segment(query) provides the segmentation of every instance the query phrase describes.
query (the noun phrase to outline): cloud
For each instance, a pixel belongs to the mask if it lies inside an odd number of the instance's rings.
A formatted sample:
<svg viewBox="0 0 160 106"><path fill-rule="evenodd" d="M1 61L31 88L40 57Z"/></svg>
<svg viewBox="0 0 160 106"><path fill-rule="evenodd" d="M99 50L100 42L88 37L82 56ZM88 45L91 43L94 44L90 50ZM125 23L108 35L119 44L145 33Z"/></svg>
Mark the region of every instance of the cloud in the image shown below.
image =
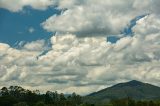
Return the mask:
<svg viewBox="0 0 160 106"><path fill-rule="evenodd" d="M29 33L32 33L36 30L32 27L31 27L28 29Z"/></svg>
<svg viewBox="0 0 160 106"><path fill-rule="evenodd" d="M43 10L47 9L49 6L53 5L53 0L37 0L39 1L35 0L0 0L0 8L3 8L13 12L17 12L22 11L25 6L30 6L34 9Z"/></svg>
<svg viewBox="0 0 160 106"><path fill-rule="evenodd" d="M150 0L145 1L144 5L137 0L131 0L126 2L125 0L118 1L116 0L100 0L102 1L91 0L83 1L85 0L80 1L72 0L70 2L66 2L66 0L60 0L62 1L57 1L58 8L63 9L67 8L68 9L61 14L63 15L54 15L49 18L44 22L42 24L43 28L50 32L69 33L74 34L79 37L90 36L109 36L114 35L116 36L122 32L129 24L131 20L140 15L142 15L147 14L151 12Z"/></svg>
<svg viewBox="0 0 160 106"><path fill-rule="evenodd" d="M24 45L23 45L22 49L24 50L31 51L41 51L45 50L47 45L45 41L46 40L39 40L35 41L29 42Z"/></svg>
<svg viewBox="0 0 160 106"><path fill-rule="evenodd" d="M151 32L147 28L155 28L154 24L158 25L159 18L154 15L150 15L142 19L137 22L137 26L134 27L134 36L121 38L117 43L113 44L106 42L106 38L102 36L87 37L79 38L72 34L58 35L52 37L51 39L52 49L45 54L46 55L39 56L44 47L44 41L39 41L33 42L26 44L20 49L16 49L12 48L5 44L1 44L1 53L6 53L1 56L1 72L3 68L3 77L0 79L2 83L6 81L10 84L22 84L22 85L33 89L36 88L40 88L40 90L44 90L51 89L62 91L67 93L75 90L79 93L85 94L113 84L117 83L121 81L126 81L134 79L150 82L154 83L158 85L160 72L159 71L159 64L160 56L159 58L160 50L159 52L160 43L158 39L160 36L159 32ZM57 86L56 87L50 86L51 83ZM94 89L89 90L90 87L94 87ZM141 31L142 29L145 30L145 27L147 31ZM37 50L33 48L42 48ZM145 32L145 34L141 33ZM39 58L37 59L37 55Z"/></svg>

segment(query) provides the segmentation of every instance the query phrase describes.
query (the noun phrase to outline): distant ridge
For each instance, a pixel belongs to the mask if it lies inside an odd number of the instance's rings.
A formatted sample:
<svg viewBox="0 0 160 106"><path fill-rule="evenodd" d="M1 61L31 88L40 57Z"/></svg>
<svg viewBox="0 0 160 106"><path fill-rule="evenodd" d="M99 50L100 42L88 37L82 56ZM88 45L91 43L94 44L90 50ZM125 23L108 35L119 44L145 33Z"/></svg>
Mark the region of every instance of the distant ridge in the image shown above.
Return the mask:
<svg viewBox="0 0 160 106"><path fill-rule="evenodd" d="M128 86L132 87L144 85L146 83L139 82L141 81L132 80L132 81L125 83L120 83L113 86L111 87L123 87Z"/></svg>
<svg viewBox="0 0 160 106"><path fill-rule="evenodd" d="M125 83L121 83L117 84L105 89L101 90L97 92L92 93L86 96L85 98L87 102L95 103L99 102L103 103L105 101L109 101L111 99L118 99L125 98L129 97L136 100L145 100L160 99L160 87L152 85L153 84L144 83L139 81L133 80Z"/></svg>

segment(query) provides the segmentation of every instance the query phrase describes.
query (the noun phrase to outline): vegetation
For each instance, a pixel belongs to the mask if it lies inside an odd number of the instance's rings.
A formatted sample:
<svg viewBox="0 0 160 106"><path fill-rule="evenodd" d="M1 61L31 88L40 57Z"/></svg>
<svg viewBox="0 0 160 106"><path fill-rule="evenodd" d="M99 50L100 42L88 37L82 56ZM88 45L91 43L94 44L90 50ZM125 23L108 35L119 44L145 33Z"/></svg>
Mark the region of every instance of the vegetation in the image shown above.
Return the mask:
<svg viewBox="0 0 160 106"><path fill-rule="evenodd" d="M99 103L92 104L88 102L88 103L83 99L87 98L85 97L82 98L81 96L76 94L77 93L72 93L72 94L67 96L62 93L48 91L44 94L40 94L40 91L37 90L33 91L28 90L23 88L19 86L12 86L8 87L10 88L4 87L0 90L0 106L160 106L160 101L157 99L153 101L154 100L147 100L149 101L142 100L144 101L136 100L132 99L128 97L129 98L119 99L113 99L109 101L107 100L102 103L97 102Z"/></svg>
<svg viewBox="0 0 160 106"><path fill-rule="evenodd" d="M109 102L111 103L105 106L160 106L160 102L156 101L149 100L147 101L136 101L130 98L125 98L127 99L112 100Z"/></svg>
<svg viewBox="0 0 160 106"><path fill-rule="evenodd" d="M110 100L111 101L107 103L102 105L98 104L97 105L91 104L86 104L88 103L84 104L79 105L81 106L160 106L160 101L156 100L156 101L151 100L147 101L136 101L130 98L126 98L124 99Z"/></svg>
<svg viewBox="0 0 160 106"><path fill-rule="evenodd" d="M59 94L56 92L47 91L45 94L39 94L41 93L37 90L35 91L31 91L23 88L19 86L10 86L9 88L5 87L2 88L0 92L0 106L80 106L78 105L82 104L82 97L74 93L68 96L65 96L63 93Z"/></svg>

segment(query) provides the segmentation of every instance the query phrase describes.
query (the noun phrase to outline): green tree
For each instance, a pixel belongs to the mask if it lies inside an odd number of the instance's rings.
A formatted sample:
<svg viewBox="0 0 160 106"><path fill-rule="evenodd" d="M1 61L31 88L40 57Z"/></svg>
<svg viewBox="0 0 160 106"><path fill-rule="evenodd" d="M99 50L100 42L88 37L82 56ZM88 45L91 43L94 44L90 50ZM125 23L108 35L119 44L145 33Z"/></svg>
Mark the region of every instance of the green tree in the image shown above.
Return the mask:
<svg viewBox="0 0 160 106"><path fill-rule="evenodd" d="M20 102L16 104L13 105L16 106L28 106L26 102Z"/></svg>
<svg viewBox="0 0 160 106"><path fill-rule="evenodd" d="M72 92L71 99L72 103L75 105L80 105L82 102L82 98L79 94L78 96L75 92L73 94Z"/></svg>
<svg viewBox="0 0 160 106"><path fill-rule="evenodd" d="M0 92L2 96L6 96L9 95L9 91L8 91L7 87L3 87L1 90L1 92Z"/></svg>
<svg viewBox="0 0 160 106"><path fill-rule="evenodd" d="M0 106L12 106L18 102L19 101L15 98L10 96L1 96L0 99Z"/></svg>
<svg viewBox="0 0 160 106"><path fill-rule="evenodd" d="M149 106L155 106L155 103L153 101L149 101Z"/></svg>
<svg viewBox="0 0 160 106"><path fill-rule="evenodd" d="M37 102L35 106L46 106L45 103L40 101L41 102Z"/></svg>
<svg viewBox="0 0 160 106"><path fill-rule="evenodd" d="M61 93L59 97L60 97L60 101L65 101L66 99L63 93Z"/></svg>
<svg viewBox="0 0 160 106"><path fill-rule="evenodd" d="M132 99L128 98L128 106L136 106L136 102Z"/></svg>
<svg viewBox="0 0 160 106"><path fill-rule="evenodd" d="M47 91L45 95L45 103L47 104L51 104L53 101L52 96L52 92L48 91Z"/></svg>

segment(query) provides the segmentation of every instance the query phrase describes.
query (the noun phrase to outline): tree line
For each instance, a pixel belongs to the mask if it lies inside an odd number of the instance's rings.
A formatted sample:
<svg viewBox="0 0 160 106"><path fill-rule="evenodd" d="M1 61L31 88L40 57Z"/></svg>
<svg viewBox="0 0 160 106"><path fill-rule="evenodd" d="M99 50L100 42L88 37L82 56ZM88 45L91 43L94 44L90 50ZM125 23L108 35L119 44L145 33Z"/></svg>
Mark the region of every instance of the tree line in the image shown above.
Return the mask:
<svg viewBox="0 0 160 106"><path fill-rule="evenodd" d="M130 98L119 99L111 100L109 101L111 102L105 102L107 103L102 105L98 104L94 105L95 104L85 103L83 102L84 98L82 96L75 94L77 93L73 93L70 95L66 95L62 93L58 93L57 91L53 92L52 91L48 91L44 94L40 94L40 91L38 90L33 91L26 89L23 88L19 86L11 86L9 87L3 87L0 91L0 106L160 106L160 101L156 100L157 101L148 100L150 101L136 101Z"/></svg>
<svg viewBox="0 0 160 106"><path fill-rule="evenodd" d="M70 95L66 96L62 93L59 94L56 90L55 92L48 91L44 94L40 94L40 91L38 90L33 91L25 89L19 86L10 86L9 88L5 87L3 87L0 91L0 106L77 106L81 104L82 102L82 98L81 96L76 94L77 93L73 93Z"/></svg>
<svg viewBox="0 0 160 106"><path fill-rule="evenodd" d="M139 100L134 100L128 97L128 98L121 99L115 100L111 100L110 103L109 103L105 106L160 106L160 101L156 100L152 101L154 100L145 100L137 101Z"/></svg>

